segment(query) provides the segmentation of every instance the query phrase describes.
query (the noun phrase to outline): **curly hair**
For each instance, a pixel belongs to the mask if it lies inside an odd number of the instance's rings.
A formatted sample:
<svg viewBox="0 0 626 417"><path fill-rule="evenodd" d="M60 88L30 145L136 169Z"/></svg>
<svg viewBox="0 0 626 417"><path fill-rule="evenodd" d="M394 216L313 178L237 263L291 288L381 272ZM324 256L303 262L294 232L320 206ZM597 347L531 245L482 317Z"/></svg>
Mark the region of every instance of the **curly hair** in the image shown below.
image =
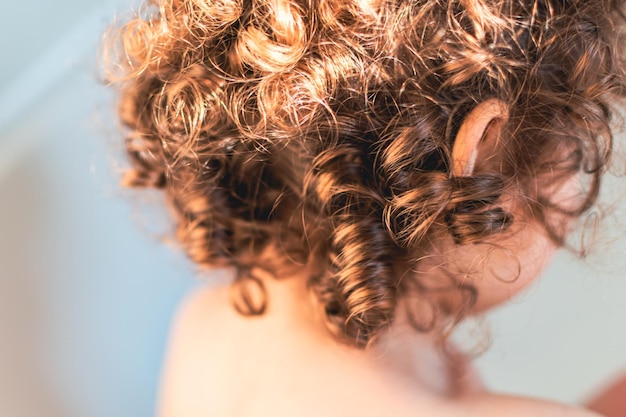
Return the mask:
<svg viewBox="0 0 626 417"><path fill-rule="evenodd" d="M601 178L610 159L613 140L611 102L626 95L620 30L624 19L624 0L153 0L135 17L117 27L109 40L110 78L121 89L119 115L128 132L126 146L132 165L123 182L129 186L162 188L174 212L178 238L191 259L202 267L231 266L240 271L237 285L247 278L251 267L258 264L278 275L281 268L315 264L318 268L309 283L323 306L329 328L342 340L363 347L393 321L398 299L412 287L427 292L419 277L404 274L416 266L433 240L446 235L457 244L479 243L508 229L515 219L501 204L503 195L513 192L527 214L540 221L556 244L564 244L564 231L547 220L553 210L574 218L590 208L597 197ZM462 120L476 105L492 97L505 102L510 111L500 139L504 150L497 170L483 169L463 178L452 174L451 150ZM582 172L591 178L577 207L560 207L541 180L560 181ZM458 283L455 287L466 300L465 307L434 316L463 318L476 298L476 290ZM237 308L247 314L261 314L264 308L247 299ZM262 254L271 246L281 256L268 263Z"/></svg>

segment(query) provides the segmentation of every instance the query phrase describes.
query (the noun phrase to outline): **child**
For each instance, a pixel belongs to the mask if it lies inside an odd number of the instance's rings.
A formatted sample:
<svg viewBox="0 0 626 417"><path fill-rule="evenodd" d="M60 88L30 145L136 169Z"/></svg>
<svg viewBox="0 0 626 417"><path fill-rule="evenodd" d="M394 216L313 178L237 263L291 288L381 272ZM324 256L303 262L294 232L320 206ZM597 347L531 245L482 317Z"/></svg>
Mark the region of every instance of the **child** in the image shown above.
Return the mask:
<svg viewBox="0 0 626 417"><path fill-rule="evenodd" d="M502 396L487 392L448 336L460 321L506 301L536 278L580 215L593 206L612 151L611 105L626 94L622 49L618 44L624 21L624 0L549 0L155 0L137 17L118 29L115 80L121 87L120 117L129 130L126 144L133 167L124 179L127 186L163 188L177 225L177 237L193 261L203 267L231 267L236 275L230 286L199 291L183 304L172 334L159 403L159 416L590 416L594 413L536 400Z"/></svg>

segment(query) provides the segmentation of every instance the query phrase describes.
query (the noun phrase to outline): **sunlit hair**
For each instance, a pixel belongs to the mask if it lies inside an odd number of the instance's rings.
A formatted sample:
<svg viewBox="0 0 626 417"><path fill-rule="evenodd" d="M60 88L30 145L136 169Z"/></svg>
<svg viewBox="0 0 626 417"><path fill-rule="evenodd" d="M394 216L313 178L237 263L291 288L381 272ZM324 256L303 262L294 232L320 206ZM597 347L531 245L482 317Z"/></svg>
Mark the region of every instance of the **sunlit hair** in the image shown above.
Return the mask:
<svg viewBox="0 0 626 417"><path fill-rule="evenodd" d="M257 305L245 297L252 266L262 267L280 277L285 269L307 265L315 267L309 283L324 309L329 327L339 339L358 346L366 345L393 321L398 299L411 290L430 298L428 288L413 271L435 239L451 239L457 244L474 244L508 231L516 219L501 206L503 195L513 196L527 217L539 220L555 243L563 244L564 230L547 220L554 211L576 218L593 204L612 150L611 103L625 94L621 34L624 0L456 0L154 0L132 19L112 30L107 46L109 77L121 90L119 114L128 131L126 146L132 165L124 180L126 186L163 188L174 212L178 238L193 261L203 267L231 266L239 270L236 286L243 294L237 309L247 314L262 313L265 304ZM477 104L494 97L508 105L509 116L498 141L503 149L497 168L484 168L465 178L451 175L451 149L462 120ZM441 328L440 322L463 319L475 301L476 291L452 277L453 289L466 301L454 312L432 303L437 310L430 321L414 320L417 328ZM589 180L577 207L561 207L550 199L554 184L581 173ZM263 256L270 247L274 256Z"/></svg>

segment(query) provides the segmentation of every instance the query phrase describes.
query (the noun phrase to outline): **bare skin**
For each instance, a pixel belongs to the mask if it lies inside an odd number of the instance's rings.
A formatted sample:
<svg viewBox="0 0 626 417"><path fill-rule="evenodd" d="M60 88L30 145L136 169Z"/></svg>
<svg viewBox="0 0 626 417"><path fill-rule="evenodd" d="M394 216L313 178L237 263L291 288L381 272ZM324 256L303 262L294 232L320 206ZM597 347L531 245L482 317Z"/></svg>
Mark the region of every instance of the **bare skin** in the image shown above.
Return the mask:
<svg viewBox="0 0 626 417"><path fill-rule="evenodd" d="M262 317L246 318L237 314L229 304L227 288L202 289L191 295L183 304L175 321L162 381L158 416L162 417L181 416L275 417L280 416L368 416L481 417L500 416L590 417L599 415L592 412L538 400L497 395L486 391L473 370L468 370L460 380L453 380L449 367L429 335L417 333L400 321L376 345L364 351L345 346L335 341L325 330L307 293L301 276L282 280L265 280L271 299L271 309Z"/></svg>
<svg viewBox="0 0 626 417"><path fill-rule="evenodd" d="M619 417L624 415L624 410L626 410L626 375L622 375L621 379L616 380L603 390L598 393L588 404L588 408L609 417Z"/></svg>
<svg viewBox="0 0 626 417"><path fill-rule="evenodd" d="M360 350L341 344L327 332L316 304L306 287L309 271L304 268L291 276L274 279L257 271L267 290L269 301L269 310L261 317L247 318L237 314L231 306L226 288L204 289L192 295L182 306L175 322L163 376L158 417L201 416L250 417L308 416L346 417L403 416L438 417L582 417L599 416L593 412L533 399L498 395L486 391L469 365L453 367L439 351L433 335L418 332L409 325L404 315L403 304L416 301L400 299L392 327L367 349ZM457 246L442 239L420 263L417 272L424 284L442 282L442 265L478 291L475 313L484 311L511 298L535 279L550 259L555 247L538 225L518 215L515 230L486 245ZM506 107L492 100L477 107L466 119L457 137L453 157L458 175L471 175L473 170L486 169L484 161L497 161L498 120L506 119ZM444 296L440 301L454 309L454 301ZM507 209L516 214L515 204L508 204Z"/></svg>

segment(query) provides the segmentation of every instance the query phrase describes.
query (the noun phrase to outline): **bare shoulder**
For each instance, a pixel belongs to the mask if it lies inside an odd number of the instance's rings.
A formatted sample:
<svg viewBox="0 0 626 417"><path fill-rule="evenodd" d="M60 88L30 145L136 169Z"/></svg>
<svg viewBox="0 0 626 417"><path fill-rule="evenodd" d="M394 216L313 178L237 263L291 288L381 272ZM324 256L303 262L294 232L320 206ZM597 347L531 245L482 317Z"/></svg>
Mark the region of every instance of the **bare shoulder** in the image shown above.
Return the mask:
<svg viewBox="0 0 626 417"><path fill-rule="evenodd" d="M547 401L481 392L467 395L457 400L439 399L428 402L424 398L393 391L386 395L379 389L349 396L336 387L364 387L365 383L338 373L333 374L332 384L324 372L316 373L316 367L295 360L290 362L284 354L260 356L277 350L276 344L270 341L272 333L267 333L267 322L243 320L231 306L228 297L229 289L225 286L200 288L187 295L181 303L173 321L166 358L162 374L157 415L161 417L221 415L236 415L233 407L253 406L254 412L245 415L346 415L337 411L344 402L352 411L358 403L362 411L358 415L389 415L406 416L415 415L415 409L422 416L471 417L603 417L590 411ZM287 404L284 397L276 398L272 392L286 392L283 382L296 380L299 384L288 386L294 400ZM323 412L313 414L300 408L301 398L319 407L330 406ZM259 398L267 400L261 405L271 404L275 408L280 405L291 412L263 414L262 410L269 410L273 408L258 406ZM246 387L247 392L263 392L257 399L242 396L242 387ZM390 403L397 404L400 412L389 414L381 410L389 410ZM342 393L337 400L320 402L318 398L332 398L338 392ZM333 363L323 369L338 369L347 363ZM266 381L273 376L278 376L267 383L258 384L261 377ZM275 387L269 391L263 391L263 387ZM306 387L297 392L294 386ZM374 403L380 403L380 410L374 407ZM301 379L304 372L309 378ZM318 390L316 395L308 395ZM347 398L351 401L340 401Z"/></svg>
<svg viewBox="0 0 626 417"><path fill-rule="evenodd" d="M196 324L199 319L205 320L207 317L211 317L213 313L220 311L228 302L228 286L214 286L202 285L191 291L183 297L178 307L174 317L173 326L183 326Z"/></svg>
<svg viewBox="0 0 626 417"><path fill-rule="evenodd" d="M485 395L473 396L462 399L459 404L466 411L463 415L470 417L499 417L505 415L508 417L603 417L603 416L587 409L580 408L565 404L539 399L493 394L483 394Z"/></svg>
<svg viewBox="0 0 626 417"><path fill-rule="evenodd" d="M214 351L215 347L221 345L214 343L216 338L223 340L224 336L219 334L226 326L223 321L228 321L229 310L225 307L228 303L228 293L226 288L218 287L203 287L193 291L182 300L173 319L168 340L167 350L161 374L158 404L158 416L167 417L180 414L181 410L192 411L186 415L194 415L208 406L196 400L207 397L205 392L218 389L213 377L216 372L215 358L219 353Z"/></svg>
<svg viewBox="0 0 626 417"><path fill-rule="evenodd" d="M167 360L176 359L180 357L188 357L195 350L202 354L203 359L207 357L209 347L217 345L213 342L218 338L223 344L224 340L222 332L227 331L231 327L236 316L228 301L228 286L202 286L192 291L183 298L178 307L171 324L168 345Z"/></svg>
<svg viewBox="0 0 626 417"><path fill-rule="evenodd" d="M182 350L187 351L195 346L201 345L208 341L203 336L217 333L221 327L220 321L229 320L229 311L225 307L228 301L228 293L226 288L202 286L185 295L179 304L171 322L168 341L168 359L177 354ZM201 348L206 350L206 345Z"/></svg>

